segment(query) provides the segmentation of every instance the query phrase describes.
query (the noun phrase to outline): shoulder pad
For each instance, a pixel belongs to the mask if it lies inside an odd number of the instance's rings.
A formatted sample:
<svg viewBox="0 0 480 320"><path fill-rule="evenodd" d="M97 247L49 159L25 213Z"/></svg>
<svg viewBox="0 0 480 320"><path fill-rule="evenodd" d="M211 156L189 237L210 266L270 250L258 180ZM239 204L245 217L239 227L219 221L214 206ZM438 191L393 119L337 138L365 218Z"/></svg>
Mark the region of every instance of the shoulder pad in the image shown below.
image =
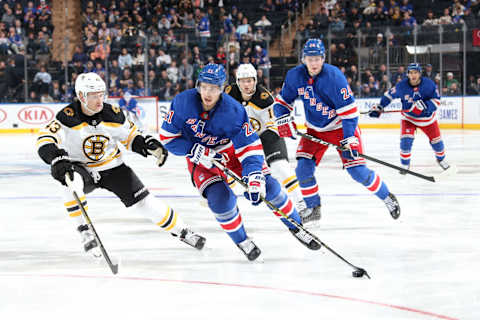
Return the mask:
<svg viewBox="0 0 480 320"><path fill-rule="evenodd" d="M225 93L226 93L231 96L238 101L242 101L242 98L241 93L237 85L235 84L231 84L233 85L228 85L225 89Z"/></svg>
<svg viewBox="0 0 480 320"><path fill-rule="evenodd" d="M82 123L83 121L80 116L80 109L79 102L73 102L62 109L57 113L56 118L61 124L67 127L71 128L78 125Z"/></svg>
<svg viewBox="0 0 480 320"><path fill-rule="evenodd" d="M126 118L124 114L118 106L114 106L110 104L106 103L104 103L104 107L102 111L102 121L106 122L110 122L122 124L124 123Z"/></svg>
<svg viewBox="0 0 480 320"><path fill-rule="evenodd" d="M267 89L260 85L258 85L256 89L256 91L253 97L252 98L252 102L262 109L268 108L268 107L274 103L274 99L272 95Z"/></svg>

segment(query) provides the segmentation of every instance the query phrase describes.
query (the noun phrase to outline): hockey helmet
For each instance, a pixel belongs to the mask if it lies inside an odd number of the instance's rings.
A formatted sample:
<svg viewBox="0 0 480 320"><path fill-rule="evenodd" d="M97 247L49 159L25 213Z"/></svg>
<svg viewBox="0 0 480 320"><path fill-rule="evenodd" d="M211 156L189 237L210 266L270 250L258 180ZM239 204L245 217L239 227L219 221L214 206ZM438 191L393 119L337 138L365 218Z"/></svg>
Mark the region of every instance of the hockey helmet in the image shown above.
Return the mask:
<svg viewBox="0 0 480 320"><path fill-rule="evenodd" d="M83 73L78 76L75 82L75 90L77 98L80 99L80 92L82 95L86 100L89 92L106 92L106 85L102 78L98 74L91 72L87 73Z"/></svg>
<svg viewBox="0 0 480 320"><path fill-rule="evenodd" d="M315 38L314 38L307 40L307 41L304 46L303 51L303 57L308 56L320 56L325 57L325 48L321 39Z"/></svg>
<svg viewBox="0 0 480 320"><path fill-rule="evenodd" d="M420 74L422 71L422 69L419 63L410 63L407 68L407 73L411 70L415 70L419 72Z"/></svg>
<svg viewBox="0 0 480 320"><path fill-rule="evenodd" d="M223 91L223 86L226 80L226 74L225 70L223 66L219 64L208 64L201 70L198 76L197 83L197 85L202 82L211 84L219 86Z"/></svg>
<svg viewBox="0 0 480 320"><path fill-rule="evenodd" d="M239 89L242 93L250 96L254 94L255 92L256 87L257 83L257 72L255 68L252 64L248 63L249 64L240 64L237 70L236 75L236 82ZM239 80L245 78L254 78L254 82L253 91L252 93L248 93L244 92L243 91L240 85Z"/></svg>

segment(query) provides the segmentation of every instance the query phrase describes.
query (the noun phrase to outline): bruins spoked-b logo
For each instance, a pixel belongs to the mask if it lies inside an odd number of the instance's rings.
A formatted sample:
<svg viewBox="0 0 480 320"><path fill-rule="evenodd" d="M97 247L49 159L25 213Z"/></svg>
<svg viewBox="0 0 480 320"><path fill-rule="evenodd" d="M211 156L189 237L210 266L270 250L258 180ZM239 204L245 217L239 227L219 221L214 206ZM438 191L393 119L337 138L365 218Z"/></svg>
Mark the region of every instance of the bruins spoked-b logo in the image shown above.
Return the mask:
<svg viewBox="0 0 480 320"><path fill-rule="evenodd" d="M254 118L249 118L250 122L250 123L254 129L256 131L260 131L261 127L261 122Z"/></svg>
<svg viewBox="0 0 480 320"><path fill-rule="evenodd" d="M91 135L84 140L83 145L83 150L86 157L93 161L99 161L104 157L105 153L109 140L109 138L103 135Z"/></svg>

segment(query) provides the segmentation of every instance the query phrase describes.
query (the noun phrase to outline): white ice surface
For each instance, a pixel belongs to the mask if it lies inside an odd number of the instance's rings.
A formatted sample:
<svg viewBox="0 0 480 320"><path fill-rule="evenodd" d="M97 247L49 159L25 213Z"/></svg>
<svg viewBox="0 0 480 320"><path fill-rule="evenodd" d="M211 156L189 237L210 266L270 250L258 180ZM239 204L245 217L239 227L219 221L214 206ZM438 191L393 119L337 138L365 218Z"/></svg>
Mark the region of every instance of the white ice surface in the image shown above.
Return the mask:
<svg viewBox="0 0 480 320"><path fill-rule="evenodd" d="M60 185L49 176L49 168L35 155L34 136L0 136L0 319L83 319L290 319L480 319L480 178L479 151L480 131L443 130L447 159L458 166L458 175L434 184L412 176L401 176L395 170L372 163L368 166L377 171L400 201L402 213L398 220L392 219L383 203L350 178L333 150L328 151L316 174L322 197L322 225L313 231L320 239L350 262L367 270L373 279L353 278L350 267L325 249L315 253L300 245L265 206L252 207L241 197L239 205L247 231L261 249L263 262L250 263L222 230L191 184L184 159L171 155L163 168L156 168L153 160L130 154L125 159L155 196L173 206L193 229L207 238L206 249L197 252L159 229L149 221L124 208L121 202L105 191L96 191L88 196L90 215L109 253L121 261L119 275L113 276L103 261L97 262L82 252L79 237L65 211L60 196ZM365 153L395 164L399 162L399 132L395 130L364 130ZM414 144L411 169L427 175L438 175L442 171L436 163L426 137L419 133ZM295 142L289 140L289 150L292 157Z"/></svg>

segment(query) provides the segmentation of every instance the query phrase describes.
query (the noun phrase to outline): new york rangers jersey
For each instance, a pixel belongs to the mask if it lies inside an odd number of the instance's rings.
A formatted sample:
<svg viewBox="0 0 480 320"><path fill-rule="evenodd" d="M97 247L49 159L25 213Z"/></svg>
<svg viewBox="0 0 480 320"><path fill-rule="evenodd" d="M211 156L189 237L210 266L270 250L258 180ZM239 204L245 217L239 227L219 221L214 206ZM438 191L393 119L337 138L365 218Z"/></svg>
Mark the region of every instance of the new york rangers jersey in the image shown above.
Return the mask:
<svg viewBox="0 0 480 320"><path fill-rule="evenodd" d="M139 133L135 124L127 120L124 114L119 107L105 103L102 111L90 117L83 115L79 101L70 104L58 112L55 119L48 124L45 128L40 130L37 142L38 149L53 143L57 148L66 150L71 161L83 163L89 172L96 171L101 171L113 168L123 163L121 150L119 148L118 143L123 144L127 149L131 149L132 143L135 138Z"/></svg>
<svg viewBox="0 0 480 320"><path fill-rule="evenodd" d="M322 132L343 128L344 138L353 136L358 123L358 118L359 112L352 92L343 73L336 67L324 62L321 72L316 76L312 78L309 74L306 66L302 64L289 70L286 77L280 94L275 100L274 108L275 116L278 117L290 113L293 109L292 103L298 96L302 101L304 106L306 122L307 127L311 128L317 131Z"/></svg>
<svg viewBox="0 0 480 320"><path fill-rule="evenodd" d="M403 80L386 92L381 98L380 105L384 107L391 103L391 101L397 98L401 98L402 108L402 118L418 126L426 126L432 123L436 120L436 111L440 104L440 97L438 89L435 83L430 79L422 76L419 86L411 86L407 77ZM414 103L419 100L423 100L427 107L418 115L409 111Z"/></svg>
<svg viewBox="0 0 480 320"><path fill-rule="evenodd" d="M242 174L246 176L253 171L261 171L264 160L263 149L259 138L250 124L248 116L241 104L227 94L222 92L219 100L214 108L208 112L203 110L200 96L196 89L189 89L177 95L172 102L170 109L165 115L160 132L160 138L166 148L175 155L183 156L188 154L194 144L198 143L219 152L228 149L233 144L235 153L242 165Z"/></svg>
<svg viewBox="0 0 480 320"><path fill-rule="evenodd" d="M274 99L270 92L262 86L257 84L255 92L248 101L243 100L241 92L237 84L226 86L225 92L241 103L244 107L250 119L250 123L256 131L259 136L268 129L276 133L278 131L274 123L273 107Z"/></svg>

